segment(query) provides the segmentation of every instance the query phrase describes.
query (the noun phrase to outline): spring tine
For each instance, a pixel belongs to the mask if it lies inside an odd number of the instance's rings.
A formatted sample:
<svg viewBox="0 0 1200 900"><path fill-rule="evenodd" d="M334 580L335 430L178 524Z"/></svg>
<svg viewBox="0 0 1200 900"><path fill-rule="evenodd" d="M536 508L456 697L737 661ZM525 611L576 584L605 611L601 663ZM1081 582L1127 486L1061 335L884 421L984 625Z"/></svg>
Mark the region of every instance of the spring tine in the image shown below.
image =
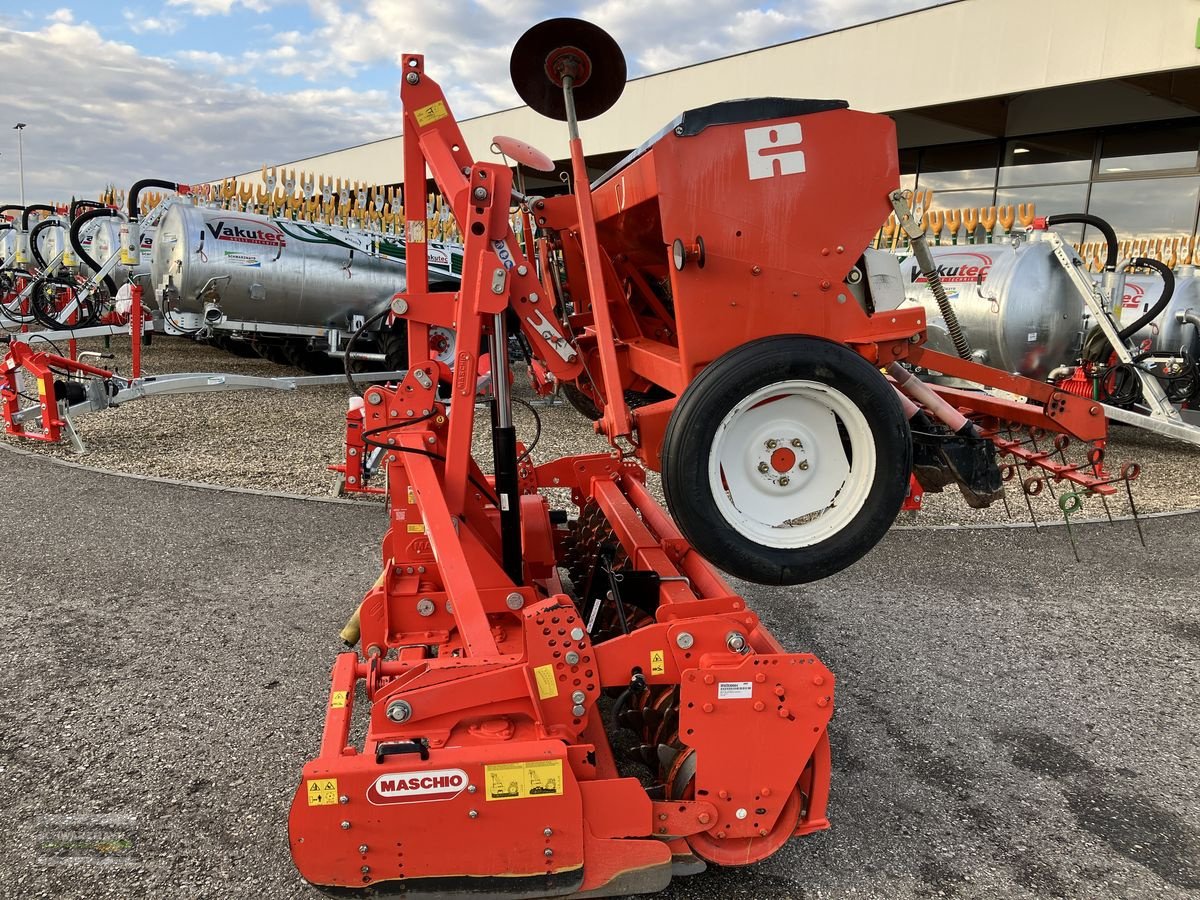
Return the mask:
<svg viewBox="0 0 1200 900"><path fill-rule="evenodd" d="M1079 492L1065 492L1058 501L1058 505L1063 514L1065 523L1076 561L1081 562L1077 544L1073 531L1073 527L1071 523L1071 515L1082 508L1082 499Z"/></svg>
<svg viewBox="0 0 1200 900"><path fill-rule="evenodd" d="M1131 482L1132 478L1136 476L1136 471L1131 476L1130 471L1130 466L1126 466L1122 472L1122 479L1125 485L1128 499L1132 516L1135 523L1141 544L1145 549L1146 543L1138 512L1132 495Z"/></svg>
<svg viewBox="0 0 1200 900"><path fill-rule="evenodd" d="M1031 497L1041 492L1041 480L1035 477L1031 477L1022 481L1023 492L1031 518L1036 531L1040 532L1040 527L1032 506Z"/></svg>
<svg viewBox="0 0 1200 900"><path fill-rule="evenodd" d="M1107 498L1104 494L1099 494L1110 525L1114 523L1113 517L1108 503Z"/></svg>
<svg viewBox="0 0 1200 900"><path fill-rule="evenodd" d="M1009 520L1013 518L1011 508L1007 495L1007 491L1005 489L1002 493L1002 497L1006 511L1006 515Z"/></svg>

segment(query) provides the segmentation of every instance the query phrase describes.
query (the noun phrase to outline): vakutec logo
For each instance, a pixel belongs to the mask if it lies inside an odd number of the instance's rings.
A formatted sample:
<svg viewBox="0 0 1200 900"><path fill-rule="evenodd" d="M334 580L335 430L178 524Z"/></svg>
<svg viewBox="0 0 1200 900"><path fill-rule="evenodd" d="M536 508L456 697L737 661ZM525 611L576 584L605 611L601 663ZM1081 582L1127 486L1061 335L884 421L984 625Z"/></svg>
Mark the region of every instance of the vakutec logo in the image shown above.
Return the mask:
<svg viewBox="0 0 1200 900"><path fill-rule="evenodd" d="M987 278L993 261L983 254L965 253L945 256L939 260L935 270L942 283L977 283ZM911 283L918 284L927 283L928 279L922 274L919 268L914 265L911 274Z"/></svg>
<svg viewBox="0 0 1200 900"><path fill-rule="evenodd" d="M206 223L207 228L214 238L221 240L280 248L286 246L286 240L282 232L275 228L254 223L249 226L237 224L248 220L229 220L223 219L212 223Z"/></svg>
<svg viewBox="0 0 1200 900"><path fill-rule="evenodd" d="M367 797L370 802L377 805L450 799L461 793L468 784L468 775L462 769L444 769L421 772L392 773L379 776L368 789Z"/></svg>

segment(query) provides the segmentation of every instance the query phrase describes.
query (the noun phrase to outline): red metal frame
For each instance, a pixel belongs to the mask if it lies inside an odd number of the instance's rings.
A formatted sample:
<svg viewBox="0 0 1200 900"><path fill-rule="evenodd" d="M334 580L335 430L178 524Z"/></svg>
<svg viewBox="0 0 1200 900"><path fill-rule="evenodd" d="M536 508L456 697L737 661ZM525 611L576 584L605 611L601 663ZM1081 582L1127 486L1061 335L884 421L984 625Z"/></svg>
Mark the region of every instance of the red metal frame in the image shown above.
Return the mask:
<svg viewBox="0 0 1200 900"><path fill-rule="evenodd" d="M512 309L541 362L559 380L580 376L584 361L554 340L558 322L533 260L515 240L507 217L512 177L505 167L472 162L439 87L424 74L421 56L404 56L406 195L423 198L426 165L448 201L465 235L464 271L458 294L429 294L425 268L423 203L407 202L408 290L402 295L413 365L400 385L368 387L361 413L348 416L359 458L373 446L383 447L390 523L383 545L384 574L357 610L363 656L345 653L336 660L320 754L306 765L288 819L293 859L305 879L320 885L362 887L402 879L404 889L464 889L528 895L590 891L603 894L664 888L676 856L742 865L766 857L792 836L825 828L831 763L826 728L832 712L833 675L811 654L787 654L713 568L692 549L646 490L641 466L615 452L565 458L519 468L523 577L518 584L503 570L497 488L470 457L479 345L496 313ZM640 613L639 627L593 644L590 625L565 590L558 570L575 535L552 519L544 489L568 489L579 506L597 509L630 570L655 574L653 614ZM671 798L653 801L637 779L621 776L601 721L600 694L636 684L678 723L660 738L673 756ZM587 191L573 202L592 297L601 295L604 260L588 226ZM456 328L454 372L425 359L427 325ZM352 709L360 685L370 705L365 737L351 741ZM610 390L618 351L611 343L599 353ZM603 425L612 436L623 434L624 403ZM451 381L449 404L436 396L439 379ZM604 329L604 312L592 310L597 330Z"/></svg>

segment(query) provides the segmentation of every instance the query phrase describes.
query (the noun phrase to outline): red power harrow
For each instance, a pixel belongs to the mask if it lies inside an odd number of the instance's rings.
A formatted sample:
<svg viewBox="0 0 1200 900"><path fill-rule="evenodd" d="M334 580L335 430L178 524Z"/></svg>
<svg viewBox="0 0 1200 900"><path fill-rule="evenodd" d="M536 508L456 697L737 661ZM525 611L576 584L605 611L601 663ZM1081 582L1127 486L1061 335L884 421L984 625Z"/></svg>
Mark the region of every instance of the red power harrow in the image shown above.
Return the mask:
<svg viewBox="0 0 1200 900"><path fill-rule="evenodd" d="M688 112L591 188L576 124L611 107L625 82L624 58L608 36L586 23L560 18L532 28L513 50L514 82L531 107L568 123L574 191L551 199L515 193L509 168L473 160L441 90L416 54L403 56L405 196L423 197L430 171L466 238L461 290L455 295L428 291L424 204L406 204L407 289L393 300L393 313L407 318L411 368L399 385L368 387L350 422L348 475L372 452L385 472L389 522L381 575L342 634L353 650L336 658L319 755L305 765L288 821L293 860L309 883L408 896L602 896L660 890L675 875L763 860L792 837L827 828L833 676L812 654L786 653L710 564L767 584L816 579L851 564L883 535L909 491L913 431L931 436L919 470L987 495L1001 487L995 447L976 423L1013 422L1102 442L1105 416L1089 399L924 349L923 311L888 306L888 272L863 250L890 209L898 172L892 121L826 101L740 101ZM514 438L507 366L510 327L619 450L534 464ZM492 475L470 455L478 367L485 348L492 362ZM895 363L915 364L1029 397L1032 403L1008 403L983 394L923 392ZM454 367L426 360L432 326L456 331ZM647 491L643 466L661 470L672 516ZM538 230L520 242L509 226L513 197ZM553 508L546 492L568 489L578 515Z"/></svg>

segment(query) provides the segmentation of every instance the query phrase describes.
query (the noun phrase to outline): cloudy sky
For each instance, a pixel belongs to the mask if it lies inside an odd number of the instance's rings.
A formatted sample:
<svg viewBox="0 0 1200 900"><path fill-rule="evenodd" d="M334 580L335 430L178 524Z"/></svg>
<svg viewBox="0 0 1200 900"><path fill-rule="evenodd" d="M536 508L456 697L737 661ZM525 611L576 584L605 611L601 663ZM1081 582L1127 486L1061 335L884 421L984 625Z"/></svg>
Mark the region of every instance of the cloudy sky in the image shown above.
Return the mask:
<svg viewBox="0 0 1200 900"><path fill-rule="evenodd" d="M0 59L4 61L0 97L0 203L18 202L17 135L11 124L24 121L25 186L27 203L95 196L108 181L124 186L141 177L205 180L394 135L400 131L397 62L402 52L422 52L460 119L520 104L508 80L508 56L513 43L528 26L548 17L571 15L597 22L623 45L631 78L929 6L938 0L784 0L759 6L710 0L329 0L109 0L84 3L8 0L0 5Z"/></svg>

